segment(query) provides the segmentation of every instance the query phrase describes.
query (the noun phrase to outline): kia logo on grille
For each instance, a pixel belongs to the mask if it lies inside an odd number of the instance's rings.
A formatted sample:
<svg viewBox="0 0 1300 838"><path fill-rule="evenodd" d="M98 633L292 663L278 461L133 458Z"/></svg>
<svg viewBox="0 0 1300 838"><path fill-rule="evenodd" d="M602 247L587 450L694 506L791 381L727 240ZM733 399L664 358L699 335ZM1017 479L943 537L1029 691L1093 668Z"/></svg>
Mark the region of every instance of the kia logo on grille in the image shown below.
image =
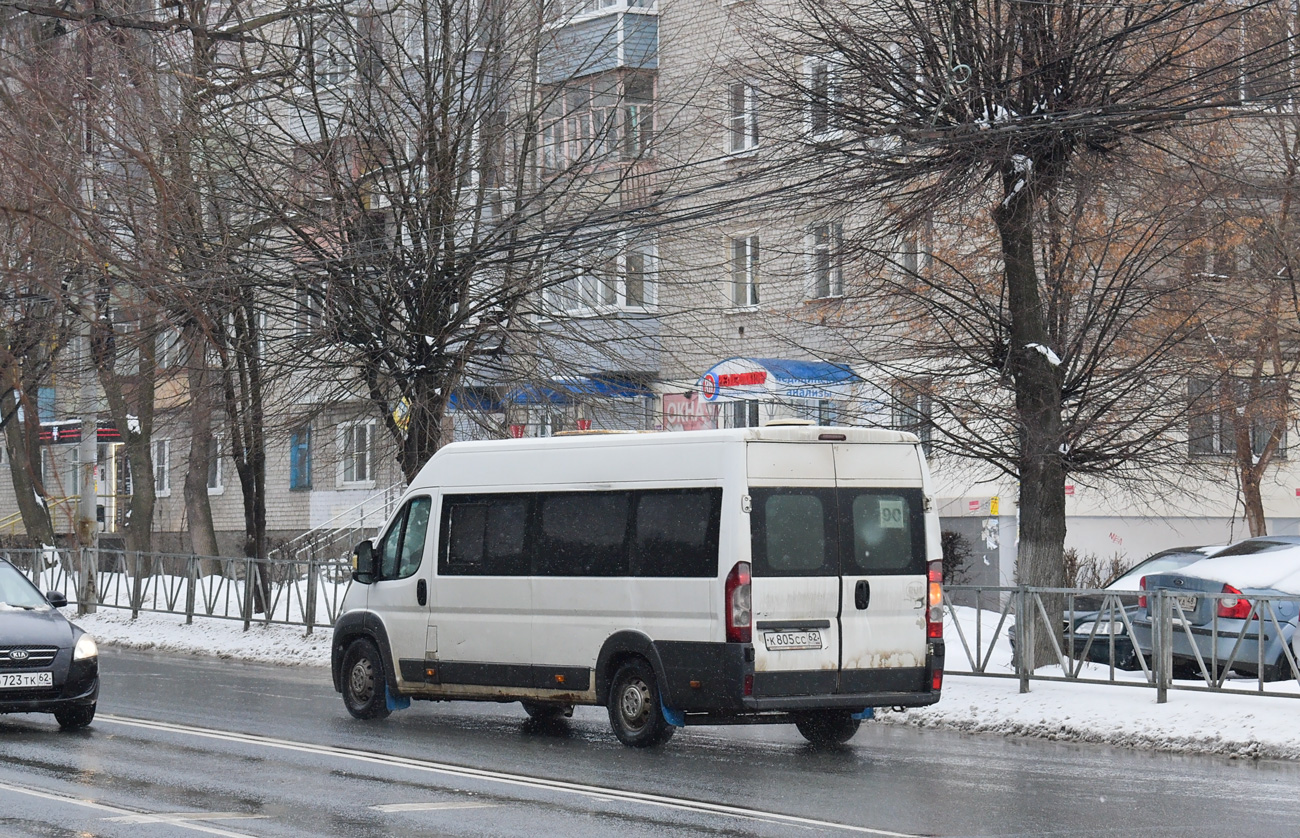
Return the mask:
<svg viewBox="0 0 1300 838"><path fill-rule="evenodd" d="M29 652L24 649L12 649L9 654L10 660L23 661L29 659Z"/></svg>

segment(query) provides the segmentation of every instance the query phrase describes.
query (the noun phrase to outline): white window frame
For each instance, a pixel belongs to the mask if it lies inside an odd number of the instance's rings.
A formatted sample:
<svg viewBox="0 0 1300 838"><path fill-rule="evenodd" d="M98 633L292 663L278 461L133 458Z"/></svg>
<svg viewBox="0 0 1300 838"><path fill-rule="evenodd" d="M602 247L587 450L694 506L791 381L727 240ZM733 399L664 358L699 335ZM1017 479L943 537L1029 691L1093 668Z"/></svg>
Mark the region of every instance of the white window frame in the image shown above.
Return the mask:
<svg viewBox="0 0 1300 838"><path fill-rule="evenodd" d="M153 477L154 483L155 497L169 497L171 493L170 470L171 472L170 440L166 438L155 438L152 442Z"/></svg>
<svg viewBox="0 0 1300 838"><path fill-rule="evenodd" d="M155 344L155 365L158 370L175 369L180 363L180 355L182 336L180 330L168 326L158 333Z"/></svg>
<svg viewBox="0 0 1300 838"><path fill-rule="evenodd" d="M805 129L811 140L822 142L842 138L845 134L836 111L840 101L841 90L835 56L809 56L804 59L803 68L804 81L807 97L805 104ZM820 128L816 125L818 102L819 97L823 100L825 125ZM825 92L820 94L816 89L817 83L816 76L820 72L825 74Z"/></svg>
<svg viewBox="0 0 1300 838"><path fill-rule="evenodd" d="M352 41L354 28L349 21L321 15L312 19L310 33L313 64L313 82L317 88L335 88L347 83L352 78L355 68L356 45Z"/></svg>
<svg viewBox="0 0 1300 838"><path fill-rule="evenodd" d="M224 494L224 476L222 460L223 450L223 438L219 433L211 436L211 446L209 452L209 465L207 481L207 491L209 496L218 496Z"/></svg>
<svg viewBox="0 0 1300 838"><path fill-rule="evenodd" d="M747 234L728 238L728 252L729 296L733 309L753 309L759 305L760 261L761 257L760 238L758 234Z"/></svg>
<svg viewBox="0 0 1300 838"><path fill-rule="evenodd" d="M757 108L757 90L750 80L735 80L728 83L726 90L726 110L727 116L725 145L727 153L737 155L753 152L759 147L760 141Z"/></svg>
<svg viewBox="0 0 1300 838"><path fill-rule="evenodd" d="M843 233L842 222L829 221L816 224L809 228L806 239L808 286L808 298L813 299L831 299L843 296ZM824 278L822 263L825 259Z"/></svg>
<svg viewBox="0 0 1300 838"><path fill-rule="evenodd" d="M375 486L375 432L376 424L374 420L360 420L342 423L339 427L337 438L338 464L337 469L337 485L342 488L371 487ZM360 452L354 449L350 443L354 443L356 430L365 428L366 441L365 450L365 473L358 476L356 458Z"/></svg>
<svg viewBox="0 0 1300 838"><path fill-rule="evenodd" d="M657 305L658 252L654 241L636 241L626 235L616 235L617 253L595 266L578 268L571 276L547 290L551 308L560 313L579 316L621 312L653 312ZM641 256L641 301L629 302L629 270L634 263L633 254Z"/></svg>

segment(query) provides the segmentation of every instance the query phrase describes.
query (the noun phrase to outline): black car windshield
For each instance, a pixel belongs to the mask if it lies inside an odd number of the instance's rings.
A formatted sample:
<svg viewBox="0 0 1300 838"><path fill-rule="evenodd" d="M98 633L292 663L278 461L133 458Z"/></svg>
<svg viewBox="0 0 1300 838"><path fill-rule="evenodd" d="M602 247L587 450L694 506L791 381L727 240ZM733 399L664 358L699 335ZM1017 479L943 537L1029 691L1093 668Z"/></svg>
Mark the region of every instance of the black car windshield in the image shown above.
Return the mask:
<svg viewBox="0 0 1300 838"><path fill-rule="evenodd" d="M48 605L47 601L37 588L32 585L18 570L11 565L0 563L0 607L7 605L11 607L27 608L42 607Z"/></svg>

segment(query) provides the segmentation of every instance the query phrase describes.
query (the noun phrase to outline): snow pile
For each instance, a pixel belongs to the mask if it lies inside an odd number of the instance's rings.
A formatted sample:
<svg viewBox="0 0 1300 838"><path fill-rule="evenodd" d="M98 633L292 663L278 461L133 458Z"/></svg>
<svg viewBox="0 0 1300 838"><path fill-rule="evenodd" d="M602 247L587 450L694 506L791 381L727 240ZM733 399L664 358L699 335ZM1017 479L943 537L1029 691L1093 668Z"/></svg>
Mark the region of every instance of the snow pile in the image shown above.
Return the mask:
<svg viewBox="0 0 1300 838"><path fill-rule="evenodd" d="M309 636L301 626L254 623L246 633L242 621L196 617L192 625L186 625L184 615L142 612L136 620L131 619L130 610L101 607L96 614L74 617L73 621L94 636L100 644L130 649L212 655L222 658L291 665L330 665L330 630L318 628Z"/></svg>
<svg viewBox="0 0 1300 838"><path fill-rule="evenodd" d="M969 732L1024 736L1191 753L1221 754L1241 758L1300 758L1299 699L1291 697L1220 694L1170 690L1167 704L1157 704L1155 689L1134 686L1032 681L1029 694L1020 694L1018 681L960 674L970 667L950 614L945 627L948 667L942 700L932 707L877 714L880 722ZM328 666L330 657L330 631L322 628L307 636L302 627L256 624L245 633L241 621L199 618L187 627L182 616L144 612L134 622L126 610L102 608L97 614L74 619L104 645L133 649L212 655L224 658L281 664ZM993 646L987 672L1013 673L1005 624ZM982 643L988 647L997 627L998 613L982 613ZM975 622L973 609L956 608L969 644L973 647ZM1269 692L1300 693L1300 686L1269 683ZM1097 665L1088 677L1105 678L1109 668ZM1252 680L1239 682L1243 691L1254 690L1258 685ZM1141 680L1141 672L1118 674L1125 680ZM1060 674L1060 669L1043 668L1039 674Z"/></svg>

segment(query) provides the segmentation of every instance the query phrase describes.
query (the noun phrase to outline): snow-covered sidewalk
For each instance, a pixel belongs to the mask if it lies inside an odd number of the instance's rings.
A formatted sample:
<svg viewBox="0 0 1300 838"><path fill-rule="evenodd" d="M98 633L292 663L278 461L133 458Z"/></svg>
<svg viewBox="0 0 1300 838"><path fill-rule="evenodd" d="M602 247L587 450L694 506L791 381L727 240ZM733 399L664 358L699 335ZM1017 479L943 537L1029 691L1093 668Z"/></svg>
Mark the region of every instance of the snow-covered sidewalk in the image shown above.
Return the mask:
<svg viewBox="0 0 1300 838"><path fill-rule="evenodd" d="M1182 752L1223 754L1235 757L1300 759L1300 698L1201 693L1171 689L1167 704L1157 704L1154 689L1135 686L1033 681L1029 694L1020 694L1018 680L970 676L951 671L946 675L942 700L934 707L878 715L882 722L974 732L1026 736ZM240 622L198 617L189 627L180 616L146 613L133 622L128 611L102 608L98 614L73 619L107 646L204 655L279 664L328 666L330 655L330 631L322 628L308 637L301 627L255 625L245 633ZM946 627L949 668L965 669L965 657L952 625ZM1010 671L1010 648L996 648L988 671Z"/></svg>

